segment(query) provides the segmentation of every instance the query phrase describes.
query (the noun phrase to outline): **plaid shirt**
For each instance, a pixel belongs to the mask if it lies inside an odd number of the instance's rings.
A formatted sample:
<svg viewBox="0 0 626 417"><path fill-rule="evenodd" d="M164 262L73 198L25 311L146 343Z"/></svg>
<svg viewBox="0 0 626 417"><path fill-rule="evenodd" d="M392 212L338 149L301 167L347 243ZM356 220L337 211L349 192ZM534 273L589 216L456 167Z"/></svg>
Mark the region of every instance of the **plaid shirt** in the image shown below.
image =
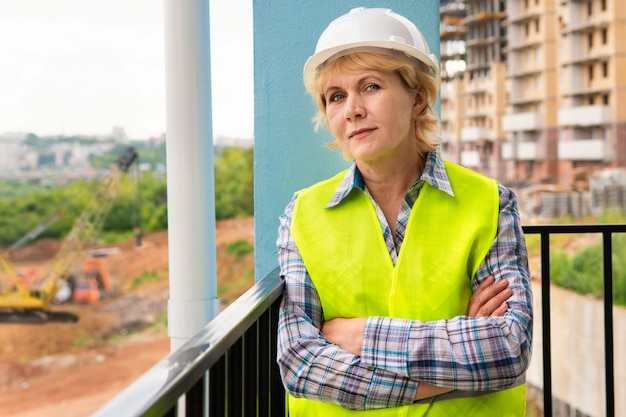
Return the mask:
<svg viewBox="0 0 626 417"><path fill-rule="evenodd" d="M413 403L419 381L460 390L479 391L507 388L520 383L531 357L532 320L532 298L526 246L520 223L515 193L499 184L499 214L497 235L473 282L474 289L491 274L498 279L506 278L513 293L508 301L509 309L505 316L476 318L462 316L447 320L424 322L386 317L369 317L364 331L361 357L356 356L329 342L320 331L324 319L320 299L290 233L291 216L296 196L292 199L281 218L277 243L279 262L285 282L284 296L280 310L278 334L278 361L283 381L289 393L295 396L334 403L350 409L365 410ZM390 255L395 265L403 239L410 212L424 182L454 196L439 150L429 154L423 173L405 196L398 216L395 239L391 233L383 212L373 200ZM362 177L354 162L327 207L340 204L354 186L368 192Z"/></svg>

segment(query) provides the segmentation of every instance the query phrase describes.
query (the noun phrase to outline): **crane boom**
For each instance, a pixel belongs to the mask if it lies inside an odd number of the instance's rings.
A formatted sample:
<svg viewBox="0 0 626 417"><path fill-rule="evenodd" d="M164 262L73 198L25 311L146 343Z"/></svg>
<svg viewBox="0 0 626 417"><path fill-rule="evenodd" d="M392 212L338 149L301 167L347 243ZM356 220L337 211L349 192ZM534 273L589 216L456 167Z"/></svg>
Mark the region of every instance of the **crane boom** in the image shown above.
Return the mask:
<svg viewBox="0 0 626 417"><path fill-rule="evenodd" d="M42 285L37 288L27 288L20 280L14 268L5 254L0 255L0 265L9 275L16 287L10 291L0 288L0 321L24 321L28 322L56 320L65 321L75 321L79 318L69 313L56 314L50 311L50 304L61 286L63 278L67 277L72 268L81 256L84 249L94 243L110 210L122 179L138 156L135 148L129 147L124 153L119 156L116 164L108 175L96 189L91 199L76 221L55 257L52 269L41 281ZM12 246L16 248L25 241L29 240L31 232L39 234L42 230L38 226ZM58 219L53 216L47 220L51 223ZM47 221L40 225L46 228Z"/></svg>

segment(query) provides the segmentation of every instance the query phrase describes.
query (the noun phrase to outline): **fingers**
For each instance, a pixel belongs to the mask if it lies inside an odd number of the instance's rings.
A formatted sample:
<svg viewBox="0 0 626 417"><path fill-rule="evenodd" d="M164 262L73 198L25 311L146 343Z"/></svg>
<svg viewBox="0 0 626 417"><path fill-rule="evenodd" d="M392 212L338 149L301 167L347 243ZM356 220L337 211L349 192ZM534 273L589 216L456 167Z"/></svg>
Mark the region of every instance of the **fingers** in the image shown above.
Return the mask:
<svg viewBox="0 0 626 417"><path fill-rule="evenodd" d="M512 292L508 287L508 282L505 278L496 282L493 276L489 276L475 291L470 300L470 304L468 310L468 315L472 317L499 316L503 315L508 308L506 301L511 297Z"/></svg>
<svg viewBox="0 0 626 417"><path fill-rule="evenodd" d="M502 305L493 311L490 315L491 316L502 316L505 314L509 307L507 303L503 303Z"/></svg>

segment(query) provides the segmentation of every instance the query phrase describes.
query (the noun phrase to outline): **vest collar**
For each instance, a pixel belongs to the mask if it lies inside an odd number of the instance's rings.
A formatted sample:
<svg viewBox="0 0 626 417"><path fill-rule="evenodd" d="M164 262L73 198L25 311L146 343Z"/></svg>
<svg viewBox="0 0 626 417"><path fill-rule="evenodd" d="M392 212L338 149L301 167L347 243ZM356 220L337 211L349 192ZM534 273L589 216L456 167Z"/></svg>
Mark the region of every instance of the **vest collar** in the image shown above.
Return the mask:
<svg viewBox="0 0 626 417"><path fill-rule="evenodd" d="M423 173L416 181L416 183L422 180L434 187L454 197L454 193L446 171L443 158L440 147L434 151L429 153L427 157L425 167ZM346 172L344 177L337 188L333 196L325 207L326 208L336 207L355 187L365 192L365 186L363 178L354 161Z"/></svg>

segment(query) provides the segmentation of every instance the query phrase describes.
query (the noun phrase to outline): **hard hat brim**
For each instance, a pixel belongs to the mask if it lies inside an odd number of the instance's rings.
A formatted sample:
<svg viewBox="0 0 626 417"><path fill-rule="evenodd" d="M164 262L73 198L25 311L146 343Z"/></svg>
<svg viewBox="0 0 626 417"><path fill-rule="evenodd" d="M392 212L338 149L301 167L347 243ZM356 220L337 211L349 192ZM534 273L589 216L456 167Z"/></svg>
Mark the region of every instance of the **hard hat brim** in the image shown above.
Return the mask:
<svg viewBox="0 0 626 417"><path fill-rule="evenodd" d="M315 80L317 74L318 68L322 65L330 63L338 58L352 53L363 52L375 52L393 56L407 61L413 64L421 63L420 69L425 70L435 79L437 87L440 88L441 80L439 70L436 66L437 58L432 54L426 55L412 46L390 41L366 41L342 45L326 49L319 52L310 57L306 62L303 71L303 77L305 85L308 88Z"/></svg>

